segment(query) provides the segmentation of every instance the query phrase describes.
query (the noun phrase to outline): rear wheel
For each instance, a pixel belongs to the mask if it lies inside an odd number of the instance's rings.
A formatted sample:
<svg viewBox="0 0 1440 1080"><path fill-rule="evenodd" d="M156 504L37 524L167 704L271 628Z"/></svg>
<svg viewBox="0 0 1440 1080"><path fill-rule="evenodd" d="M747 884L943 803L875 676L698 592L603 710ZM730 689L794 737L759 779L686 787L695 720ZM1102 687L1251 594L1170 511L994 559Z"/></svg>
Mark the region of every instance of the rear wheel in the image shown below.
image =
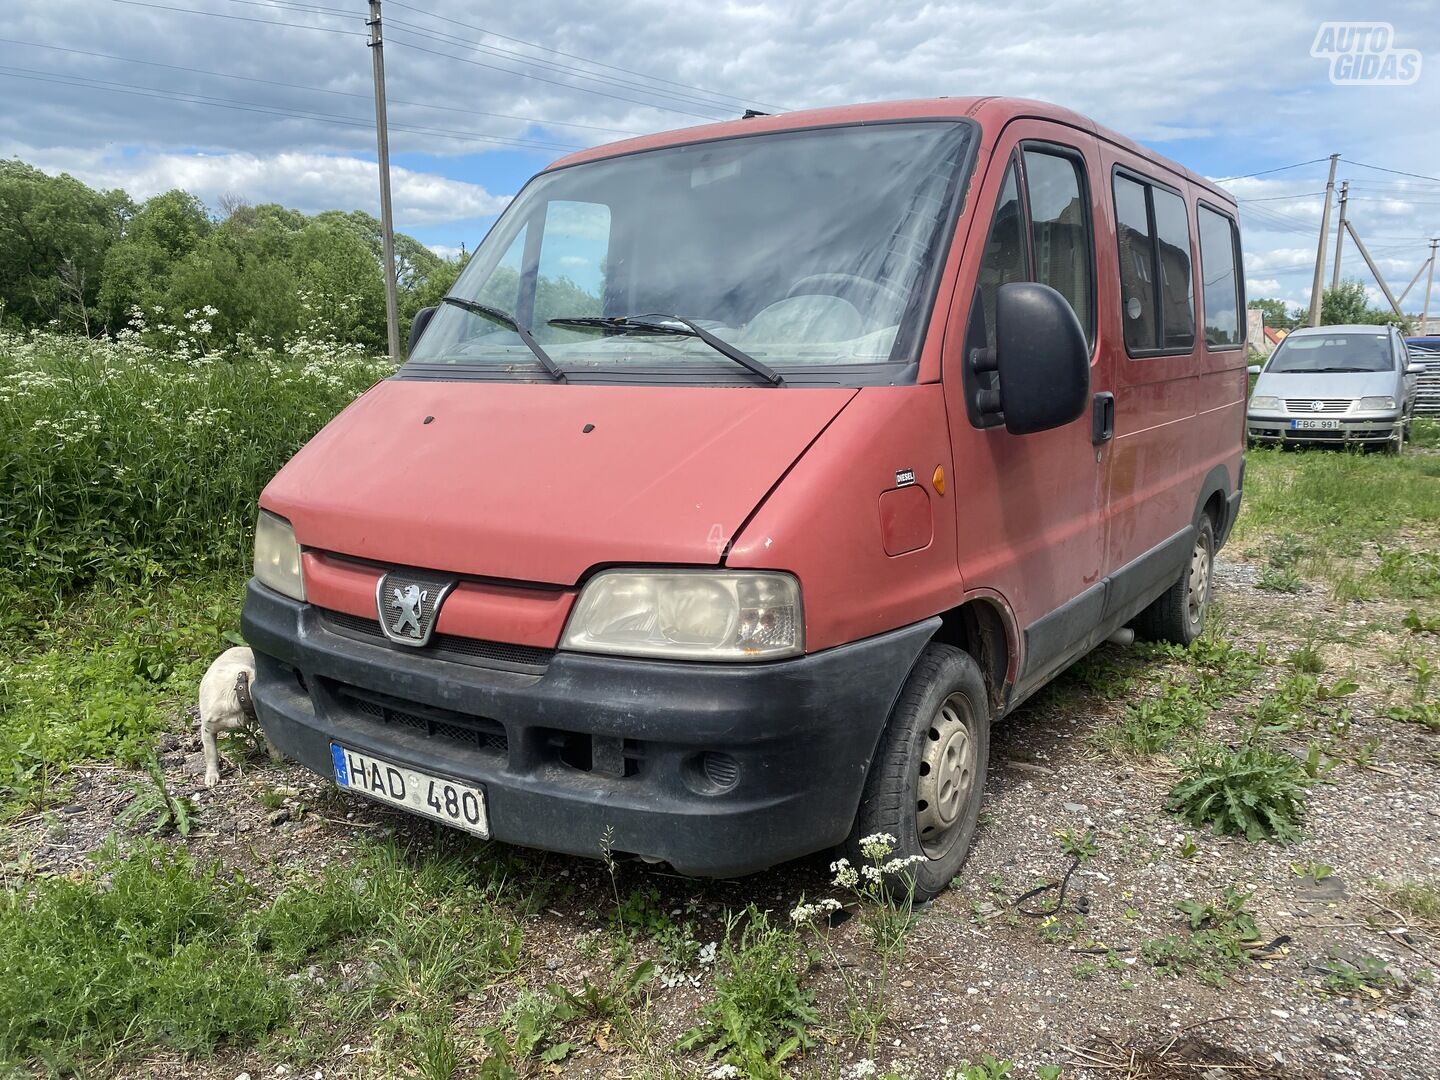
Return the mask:
<svg viewBox="0 0 1440 1080"><path fill-rule="evenodd" d="M1190 557L1178 579L1134 620L1133 626L1138 636L1149 640L1166 641L1187 646L1203 633L1211 595L1215 542L1214 524L1208 513L1201 516Z"/></svg>
<svg viewBox="0 0 1440 1080"><path fill-rule="evenodd" d="M981 671L971 656L951 646L931 643L917 661L895 705L869 771L852 835L846 842L846 854L857 867L867 863L859 841L877 833L895 838L889 859L917 859L903 872L914 881L914 899L927 900L940 893L957 873L968 852L978 818L988 762L990 718L988 694ZM909 885L897 875L889 884L893 891L903 892Z"/></svg>

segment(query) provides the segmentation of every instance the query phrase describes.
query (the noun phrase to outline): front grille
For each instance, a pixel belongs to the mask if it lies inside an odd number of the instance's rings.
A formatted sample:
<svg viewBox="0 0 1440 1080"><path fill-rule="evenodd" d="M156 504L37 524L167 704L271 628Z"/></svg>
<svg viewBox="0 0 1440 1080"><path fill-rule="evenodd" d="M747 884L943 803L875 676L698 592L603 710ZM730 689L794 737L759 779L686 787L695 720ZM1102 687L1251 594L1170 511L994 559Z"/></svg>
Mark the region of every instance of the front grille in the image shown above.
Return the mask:
<svg viewBox="0 0 1440 1080"><path fill-rule="evenodd" d="M508 742L505 728L494 720L402 701L345 684L327 680L329 691L342 705L361 715L389 726L407 729L428 736L503 755L507 752Z"/></svg>
<svg viewBox="0 0 1440 1080"><path fill-rule="evenodd" d="M400 646L406 651L441 659L470 664L506 666L531 672L542 672L553 657L555 650L442 634L433 634L428 645L421 647ZM326 610L322 612L322 621L328 629L341 635L382 644L388 644L377 619L364 618L341 612Z"/></svg>
<svg viewBox="0 0 1440 1080"><path fill-rule="evenodd" d="M1319 415L1346 413L1350 408L1353 399L1286 399L1285 402L1288 413L1311 413Z"/></svg>

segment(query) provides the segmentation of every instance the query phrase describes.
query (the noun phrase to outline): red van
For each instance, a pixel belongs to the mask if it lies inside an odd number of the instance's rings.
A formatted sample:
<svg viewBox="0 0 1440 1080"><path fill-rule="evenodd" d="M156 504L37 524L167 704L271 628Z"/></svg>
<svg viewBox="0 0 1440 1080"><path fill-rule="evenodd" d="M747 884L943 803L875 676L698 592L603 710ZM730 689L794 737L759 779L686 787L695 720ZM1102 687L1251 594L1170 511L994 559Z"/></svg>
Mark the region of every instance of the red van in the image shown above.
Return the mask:
<svg viewBox="0 0 1440 1080"><path fill-rule="evenodd" d="M283 752L347 788L503 842L592 856L602 845L694 875L736 876L881 831L912 857L920 896L942 890L962 863L978 818L992 723L1121 627L1184 643L1202 631L1214 556L1237 518L1243 476L1246 358L1236 203L1224 190L1079 115L1044 103L992 98L944 98L749 118L601 146L560 160L529 182L500 217L441 306L418 317L409 360L319 433L264 489L242 626L258 657L254 699L263 728Z"/></svg>

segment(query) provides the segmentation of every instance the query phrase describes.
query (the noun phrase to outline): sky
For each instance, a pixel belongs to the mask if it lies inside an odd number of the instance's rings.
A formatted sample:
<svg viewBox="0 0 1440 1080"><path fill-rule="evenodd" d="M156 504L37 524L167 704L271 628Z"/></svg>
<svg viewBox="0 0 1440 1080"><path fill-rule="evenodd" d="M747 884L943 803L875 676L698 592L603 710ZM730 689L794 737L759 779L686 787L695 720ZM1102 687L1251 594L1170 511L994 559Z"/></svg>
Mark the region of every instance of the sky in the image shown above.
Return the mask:
<svg viewBox="0 0 1440 1080"><path fill-rule="evenodd" d="M996 93L1042 99L1069 106L1217 180L1241 198L1248 296L1307 302L1330 153L1343 155L1337 178L1351 180L1349 215L1395 293L1406 287L1440 232L1440 5L1433 0L1356 3L1235 0L1177 3L1014 0L1005 5L894 0L549 0L528 4L483 4L470 0L383 0L395 224L445 255L472 248L527 177L571 149L736 116L747 107L773 111L889 99ZM378 211L371 68L362 0L6 0L0 47L0 154L141 198L179 186L218 209L222 196L288 204L311 213L330 208ZM1332 82L1332 61L1311 55L1324 22L1346 20L1389 23L1392 35L1364 42L1414 52L1400 74L1419 72L1409 85ZM1342 270L1381 295L1348 238ZM1403 306L1418 312L1423 278Z"/></svg>

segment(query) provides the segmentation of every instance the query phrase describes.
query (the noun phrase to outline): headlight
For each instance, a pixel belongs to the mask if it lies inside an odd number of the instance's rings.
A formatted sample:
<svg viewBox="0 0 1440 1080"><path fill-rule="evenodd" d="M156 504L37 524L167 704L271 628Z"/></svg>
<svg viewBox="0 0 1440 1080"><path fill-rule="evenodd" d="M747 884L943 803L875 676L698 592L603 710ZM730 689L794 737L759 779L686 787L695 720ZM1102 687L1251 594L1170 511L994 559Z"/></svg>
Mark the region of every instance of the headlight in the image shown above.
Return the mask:
<svg viewBox="0 0 1440 1080"><path fill-rule="evenodd" d="M258 515L255 536L254 576L264 585L296 600L305 601L305 594L300 549L292 527L287 521L262 509Z"/></svg>
<svg viewBox="0 0 1440 1080"><path fill-rule="evenodd" d="M580 651L680 659L731 661L768 660L803 653L803 621L798 581L788 574L769 572L715 571L643 571L617 570L600 573L584 587L567 624L561 647Z"/></svg>
<svg viewBox="0 0 1440 1080"><path fill-rule="evenodd" d="M1394 398L1390 396L1369 396L1360 398L1359 405L1360 410L1392 410L1397 406Z"/></svg>
<svg viewBox="0 0 1440 1080"><path fill-rule="evenodd" d="M1265 411L1272 411L1279 410L1281 406L1280 399L1276 396L1256 396L1251 398L1250 403L1251 409Z"/></svg>

